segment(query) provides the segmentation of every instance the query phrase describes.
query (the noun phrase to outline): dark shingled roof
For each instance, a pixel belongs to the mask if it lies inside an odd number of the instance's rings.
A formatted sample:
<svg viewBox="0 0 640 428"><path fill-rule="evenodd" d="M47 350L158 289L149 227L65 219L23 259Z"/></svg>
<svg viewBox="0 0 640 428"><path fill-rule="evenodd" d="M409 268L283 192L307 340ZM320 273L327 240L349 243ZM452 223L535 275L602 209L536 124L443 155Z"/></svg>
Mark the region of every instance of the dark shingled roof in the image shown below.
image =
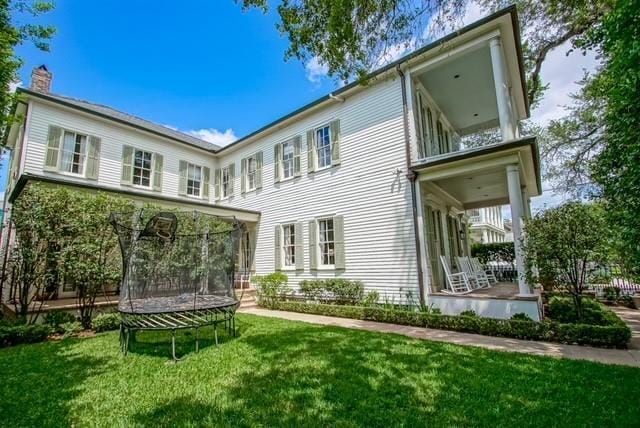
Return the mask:
<svg viewBox="0 0 640 428"><path fill-rule="evenodd" d="M107 106L93 103L86 101L51 93L43 93L24 88L18 88L17 93L23 93L38 98L51 101L90 113L152 133L179 142L195 147L209 151L217 151L221 147L181 132L120 111Z"/></svg>

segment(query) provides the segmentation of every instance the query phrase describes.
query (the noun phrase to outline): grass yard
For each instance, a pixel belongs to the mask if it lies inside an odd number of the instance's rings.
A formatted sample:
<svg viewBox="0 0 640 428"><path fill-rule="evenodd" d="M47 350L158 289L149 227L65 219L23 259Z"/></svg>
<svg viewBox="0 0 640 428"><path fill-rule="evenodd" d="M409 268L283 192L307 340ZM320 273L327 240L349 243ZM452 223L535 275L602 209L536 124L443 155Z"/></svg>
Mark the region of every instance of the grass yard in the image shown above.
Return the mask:
<svg viewBox="0 0 640 428"><path fill-rule="evenodd" d="M470 426L638 426L640 422L640 369L505 353L415 340L400 336L359 331L244 315L237 320L241 336L236 339L224 337L219 348L206 341L199 354L191 353L179 364L168 363L169 335L141 333L127 358L119 354L118 333L105 333L93 338L19 346L0 350L0 426L261 426ZM191 337L181 337L181 352L191 350Z"/></svg>

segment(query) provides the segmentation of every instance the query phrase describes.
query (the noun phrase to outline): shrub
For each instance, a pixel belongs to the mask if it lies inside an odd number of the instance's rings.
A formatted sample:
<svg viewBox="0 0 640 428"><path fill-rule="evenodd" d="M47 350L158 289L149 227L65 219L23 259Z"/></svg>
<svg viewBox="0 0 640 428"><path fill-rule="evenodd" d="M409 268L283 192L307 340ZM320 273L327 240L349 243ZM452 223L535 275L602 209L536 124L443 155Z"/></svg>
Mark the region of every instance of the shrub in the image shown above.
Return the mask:
<svg viewBox="0 0 640 428"><path fill-rule="evenodd" d="M476 317L478 316L476 312L473 310L470 309L468 310L463 311L458 315L463 316L472 317Z"/></svg>
<svg viewBox="0 0 640 428"><path fill-rule="evenodd" d="M511 320L532 321L533 321L530 316L525 313L516 313L511 318Z"/></svg>
<svg viewBox="0 0 640 428"><path fill-rule="evenodd" d="M438 314L433 311L411 311L373 307L334 305L285 301L273 301L268 307L272 309L381 322L481 334L485 335L530 340L541 340L584 345L624 348L631 336L631 332L627 326L623 324L605 326L578 324L566 324L548 321L538 322L517 319L509 320L464 316L454 316Z"/></svg>
<svg viewBox="0 0 640 428"><path fill-rule="evenodd" d="M263 276L256 276L252 278L258 287L258 298L261 302L265 302L275 300L284 295L288 294L291 290L287 286L288 276L281 272L276 272Z"/></svg>
<svg viewBox="0 0 640 428"><path fill-rule="evenodd" d="M53 333L52 326L45 324L8 324L0 325L0 347L11 346L26 343L34 343L46 340L49 335Z"/></svg>
<svg viewBox="0 0 640 428"><path fill-rule="evenodd" d="M622 322L613 312L593 299L584 299L582 303L582 317L579 319L573 300L569 298L565 297L554 296L549 299L548 312L548 317L552 320L561 323L578 323L591 325L608 326L621 324Z"/></svg>
<svg viewBox="0 0 640 428"><path fill-rule="evenodd" d="M484 265L491 261L512 263L515 259L515 251L513 242L502 242L500 243L473 243L471 247L471 253L472 257L477 257Z"/></svg>
<svg viewBox="0 0 640 428"><path fill-rule="evenodd" d="M73 321L71 322L67 322L60 325L60 329L61 329L64 337L67 337L72 336L84 330L82 323L78 321Z"/></svg>
<svg viewBox="0 0 640 428"><path fill-rule="evenodd" d="M52 311L46 313L43 319L44 323L52 327L55 332L60 333L64 333L64 329L62 328L62 324L73 322L78 319L72 314L68 312L64 311Z"/></svg>
<svg viewBox="0 0 640 428"><path fill-rule="evenodd" d="M364 284L360 281L354 281L341 278L334 279L314 280L305 280L300 282L300 289L306 300L321 302L329 302L337 304L358 304L362 302L364 298Z"/></svg>
<svg viewBox="0 0 640 428"><path fill-rule="evenodd" d="M365 306L373 306L377 304L379 300L379 294L377 291L368 292L364 299L360 302L360 305Z"/></svg>
<svg viewBox="0 0 640 428"><path fill-rule="evenodd" d="M299 283L299 288L306 300L318 301L322 301L325 289L324 288L324 280L304 280Z"/></svg>
<svg viewBox="0 0 640 428"><path fill-rule="evenodd" d="M97 315L92 321L92 329L96 332L101 332L119 329L120 325L121 319L120 315L116 313L103 313Z"/></svg>

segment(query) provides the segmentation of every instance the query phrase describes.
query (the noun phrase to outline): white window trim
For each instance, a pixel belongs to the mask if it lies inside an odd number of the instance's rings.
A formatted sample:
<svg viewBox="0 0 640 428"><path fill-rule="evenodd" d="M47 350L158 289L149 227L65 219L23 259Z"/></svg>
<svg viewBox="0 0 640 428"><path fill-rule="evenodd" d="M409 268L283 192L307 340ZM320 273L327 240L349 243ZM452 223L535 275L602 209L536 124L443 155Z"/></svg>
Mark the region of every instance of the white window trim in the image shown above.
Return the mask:
<svg viewBox="0 0 640 428"><path fill-rule="evenodd" d="M58 158L56 171L53 172L67 176L81 178L86 178L87 158L88 149L89 141L90 134L72 130L65 128L61 128L62 131L59 140L59 146L60 148ZM86 140L83 152L82 153L83 160L82 165L82 173L75 173L61 170L62 160L62 156L64 145L64 136L66 132L72 133L76 135L81 135L86 137Z"/></svg>
<svg viewBox="0 0 640 428"><path fill-rule="evenodd" d="M245 176L241 179L245 180L245 193L257 191L257 188L255 185L257 181L257 171L258 173L257 164L257 156L258 152L257 152L245 157L246 163L246 167ZM253 187L249 187L249 159L252 159L253 157L255 164L256 162L256 167L254 181L254 185Z"/></svg>
<svg viewBox="0 0 640 428"><path fill-rule="evenodd" d="M277 163L279 169L281 180L280 178L279 182L283 182L292 180L296 178L295 171L295 146L294 142L295 138L295 135L279 143L280 147L280 153L281 159L279 159ZM284 145L289 143L292 145L293 152L293 156L291 160L292 162L292 174L289 178L284 176Z"/></svg>
<svg viewBox="0 0 640 428"><path fill-rule="evenodd" d="M332 139L331 130L331 121L319 126L315 128L314 127L315 151L316 151L315 156L315 163L316 163L314 172L319 172L334 167L333 163L332 154L333 145L334 143ZM318 148L317 131L324 128L329 128L329 152L330 152L329 156L330 164L322 167L319 166Z"/></svg>
<svg viewBox="0 0 640 428"><path fill-rule="evenodd" d="M187 161L187 166L186 187L186 191L185 195L189 198L194 199L202 199L204 184L203 170L204 166L193 163ZM189 180L189 166L200 168L200 180L199 195L191 195L187 192L189 192L189 188L188 184Z"/></svg>
<svg viewBox="0 0 640 428"><path fill-rule="evenodd" d="M332 214L328 215L320 216L315 218L316 225L316 229L317 237L316 235L317 255L318 258L317 263L317 270L328 270L326 271L336 270L335 264L322 264L322 255L320 237L320 221L327 220L331 220L333 221L336 214ZM333 239L334 247L334 263L335 261L335 222L334 225L334 241Z"/></svg>
<svg viewBox="0 0 640 428"><path fill-rule="evenodd" d="M225 188L223 179L225 170L230 171L231 164L228 164L227 166L220 168L220 196L219 200L221 201L230 199L233 195L232 194L226 195L224 195L224 190ZM229 184L232 188L233 184L233 180L229 180Z"/></svg>
<svg viewBox="0 0 640 428"><path fill-rule="evenodd" d="M149 190L153 190L153 178L155 170L154 171L155 156L155 152L149 150L133 147L133 157L131 165L132 170L131 177L131 185L136 188ZM137 151L145 152L151 154L150 166L150 170L149 185L147 186L140 184L134 184L135 174L135 159Z"/></svg>
<svg viewBox="0 0 640 428"><path fill-rule="evenodd" d="M296 271L296 262L295 258L296 256L295 252L297 243L294 242L293 248L294 252L294 263L291 265L285 265L286 258L285 245L284 246L285 239L284 226L293 226L294 239L295 241L296 229L297 221L291 221L287 222L280 223L281 235L281 241L279 244L281 255L281 270L286 271Z"/></svg>

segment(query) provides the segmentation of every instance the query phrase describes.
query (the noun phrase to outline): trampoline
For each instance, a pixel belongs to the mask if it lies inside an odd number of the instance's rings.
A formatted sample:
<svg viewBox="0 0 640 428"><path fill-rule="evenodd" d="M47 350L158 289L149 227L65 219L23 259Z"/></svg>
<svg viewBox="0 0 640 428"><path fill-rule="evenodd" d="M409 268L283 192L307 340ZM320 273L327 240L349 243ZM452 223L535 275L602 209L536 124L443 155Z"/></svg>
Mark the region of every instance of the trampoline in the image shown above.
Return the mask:
<svg viewBox="0 0 640 428"><path fill-rule="evenodd" d="M163 211L155 209L141 209L133 212L111 213L110 222L118 236L123 262L123 274L118 307L121 316L120 335L121 351L126 355L129 349L130 338L137 330L167 330L172 332L172 358L177 361L175 345L176 331L182 329L195 329L195 351L199 351L199 328L212 325L214 329L214 341L218 344L218 325L222 326L235 337L235 312L240 302L235 295L234 278L239 242L245 226L234 218L215 216L195 211Z"/></svg>

